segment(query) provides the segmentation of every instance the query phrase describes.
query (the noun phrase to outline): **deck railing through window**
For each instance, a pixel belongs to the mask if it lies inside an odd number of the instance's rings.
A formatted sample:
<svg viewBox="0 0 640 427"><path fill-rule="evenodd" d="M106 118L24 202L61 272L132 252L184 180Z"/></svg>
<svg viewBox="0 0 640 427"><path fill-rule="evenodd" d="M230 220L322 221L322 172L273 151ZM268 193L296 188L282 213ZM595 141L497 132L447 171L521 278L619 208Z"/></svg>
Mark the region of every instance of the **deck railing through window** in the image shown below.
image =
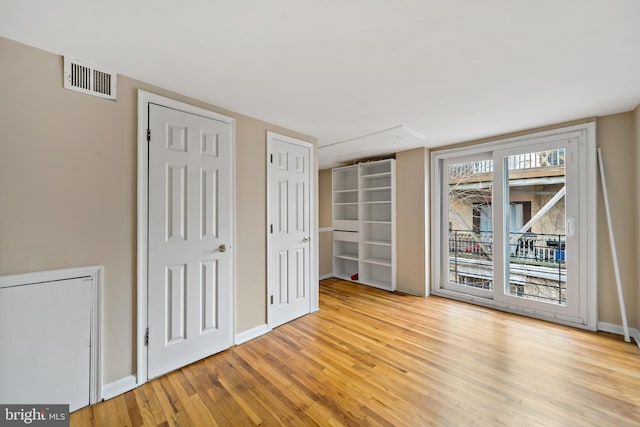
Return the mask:
<svg viewBox="0 0 640 427"><path fill-rule="evenodd" d="M512 233L510 233L509 253L510 289L512 295L562 304L566 304L566 242L564 234L525 233ZM449 231L449 263L450 279L456 283L477 288L492 289L493 267L493 232L475 232L468 230L454 230Z"/></svg>
<svg viewBox="0 0 640 427"><path fill-rule="evenodd" d="M510 156L509 155L508 162L509 171L551 167L562 167L565 163L565 149L558 149L532 153L526 153ZM483 161L467 162L449 166L449 178L455 177L487 174L493 172L493 160L481 160Z"/></svg>

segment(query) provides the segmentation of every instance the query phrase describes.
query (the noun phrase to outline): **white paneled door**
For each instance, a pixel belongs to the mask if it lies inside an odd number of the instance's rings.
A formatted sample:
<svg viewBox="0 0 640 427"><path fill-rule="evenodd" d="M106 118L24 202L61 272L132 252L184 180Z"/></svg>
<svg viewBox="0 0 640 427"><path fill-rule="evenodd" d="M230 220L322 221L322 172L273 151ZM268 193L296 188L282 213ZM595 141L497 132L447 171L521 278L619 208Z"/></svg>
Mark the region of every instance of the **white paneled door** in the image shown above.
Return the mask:
<svg viewBox="0 0 640 427"><path fill-rule="evenodd" d="M311 274L310 270L311 230L310 210L311 196L311 144L278 135L270 132L268 138L269 161L268 165L269 183L269 284L270 326L276 327L310 312L310 286Z"/></svg>
<svg viewBox="0 0 640 427"><path fill-rule="evenodd" d="M231 303L233 258L232 253L232 187L231 176L232 124L149 103L149 137L148 324L148 378L153 378L230 347L232 343Z"/></svg>

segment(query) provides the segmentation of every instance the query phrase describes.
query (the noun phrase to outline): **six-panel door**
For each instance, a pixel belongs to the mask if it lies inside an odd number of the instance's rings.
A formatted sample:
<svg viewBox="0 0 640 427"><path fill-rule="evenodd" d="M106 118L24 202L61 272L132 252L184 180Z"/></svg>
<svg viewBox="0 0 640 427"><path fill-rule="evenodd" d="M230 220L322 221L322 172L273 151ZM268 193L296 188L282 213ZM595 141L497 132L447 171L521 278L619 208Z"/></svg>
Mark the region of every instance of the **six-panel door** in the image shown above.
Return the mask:
<svg viewBox="0 0 640 427"><path fill-rule="evenodd" d="M153 378L230 347L232 342L231 305L232 238L231 215L232 198L231 185L231 158L232 124L150 104L149 181L149 217L148 314L149 335L148 352L148 377Z"/></svg>

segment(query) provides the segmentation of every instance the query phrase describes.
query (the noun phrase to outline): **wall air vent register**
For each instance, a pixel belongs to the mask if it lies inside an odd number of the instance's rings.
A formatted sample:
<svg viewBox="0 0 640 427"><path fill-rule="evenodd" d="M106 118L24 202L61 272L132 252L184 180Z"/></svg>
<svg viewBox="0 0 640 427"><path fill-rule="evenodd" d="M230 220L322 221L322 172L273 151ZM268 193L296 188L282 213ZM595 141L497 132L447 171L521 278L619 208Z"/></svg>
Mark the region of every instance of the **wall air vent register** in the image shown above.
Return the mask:
<svg viewBox="0 0 640 427"><path fill-rule="evenodd" d="M67 89L103 98L116 100L117 80L117 74L106 71L102 68L86 62L64 56L64 88Z"/></svg>

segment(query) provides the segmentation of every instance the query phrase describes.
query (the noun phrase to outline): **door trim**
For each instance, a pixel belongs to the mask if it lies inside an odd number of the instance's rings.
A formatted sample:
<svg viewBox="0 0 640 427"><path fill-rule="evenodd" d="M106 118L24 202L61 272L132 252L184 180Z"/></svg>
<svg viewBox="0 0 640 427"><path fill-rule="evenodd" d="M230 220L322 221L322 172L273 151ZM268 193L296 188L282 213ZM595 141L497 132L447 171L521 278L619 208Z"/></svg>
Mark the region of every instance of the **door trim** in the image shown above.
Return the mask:
<svg viewBox="0 0 640 427"><path fill-rule="evenodd" d="M267 131L266 170L266 212L267 210L265 229L267 241L267 292L266 296L267 312L267 324L269 332L272 328L272 308L269 299L274 286L271 277L271 262L273 258L271 233L269 231L269 224L271 224L271 196L270 186L271 182L270 165L270 155L272 151L272 143L275 138L292 144L301 146L309 149L309 161L310 169L309 194L310 204L309 208L310 216L310 235L312 239L310 247L309 284L309 313L319 310L318 303L319 288L317 274L317 259L319 234L317 224L317 214L315 210L317 193L315 185L315 175L314 144L307 142L270 131Z"/></svg>
<svg viewBox="0 0 640 427"><path fill-rule="evenodd" d="M232 240L229 245L235 248L236 236L236 225L235 220L236 204L235 119L201 108L142 90L138 90L138 126L137 199L137 321L136 352L137 356L136 379L136 386L143 384L148 381L147 362L147 347L145 343L145 334L147 326L148 244L148 179L149 173L148 162L149 154L147 138L147 131L149 120L149 111L148 104L150 103L231 124L231 191L232 195L231 216ZM235 345L236 265L236 251L232 250L231 287L231 299L230 320L232 341L231 345Z"/></svg>
<svg viewBox="0 0 640 427"><path fill-rule="evenodd" d="M597 228L597 215L596 180L597 176L596 161L596 122L587 123L538 132L534 132L517 137L497 139L489 142L476 144L472 146L431 151L431 204L432 208L431 223L432 270L431 277L431 290L432 294L493 308L590 330L596 330L598 317L597 306L597 233L588 233ZM580 173L585 175L584 185L580 190L580 209L584 214L584 218L579 225L579 234L585 239L580 246L581 258L586 260L582 276L586 278L586 294L583 301L585 310L584 323L559 315L545 313L541 310L536 311L513 307L508 304L446 290L440 287L441 279L440 273L445 253L441 248L442 235L441 224L443 213L441 188L443 179L439 164L446 159L460 156L464 153L470 155L490 151L497 151L510 148L516 143L529 142L533 140L537 143L548 142L571 138L582 138L586 145L582 153Z"/></svg>

